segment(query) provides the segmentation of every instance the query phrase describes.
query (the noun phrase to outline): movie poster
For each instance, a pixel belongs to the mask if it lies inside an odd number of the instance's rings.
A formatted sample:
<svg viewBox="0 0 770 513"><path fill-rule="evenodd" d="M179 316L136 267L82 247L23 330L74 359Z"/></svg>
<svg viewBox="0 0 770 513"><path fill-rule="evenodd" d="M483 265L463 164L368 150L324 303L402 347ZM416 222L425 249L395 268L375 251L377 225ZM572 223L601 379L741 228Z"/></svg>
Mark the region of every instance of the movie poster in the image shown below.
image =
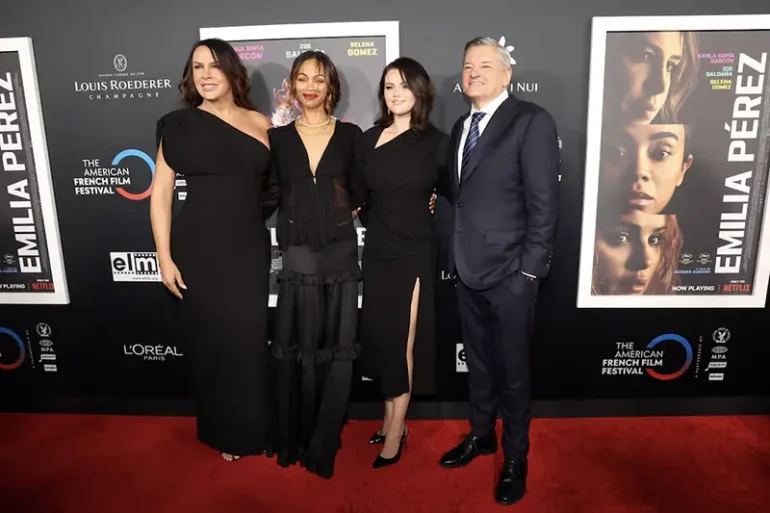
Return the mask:
<svg viewBox="0 0 770 513"><path fill-rule="evenodd" d="M587 160L578 307L765 307L768 278L768 231L765 226L770 129L770 16L687 17L659 18L594 18L591 64Z"/></svg>
<svg viewBox="0 0 770 513"><path fill-rule="evenodd" d="M355 22L349 23L289 24L282 25L205 28L200 30L200 38L218 38L228 41L234 48L249 71L252 85L251 97L256 107L270 118L274 126L284 126L299 116L298 104L291 101L287 94L289 87L288 79L293 61L304 51L315 50L324 52L332 59L340 74L342 97L334 115L337 119L357 124L363 131L371 127L377 115L377 92L382 71L387 64L399 56L399 22ZM276 306L278 288L276 274L281 268L281 256L275 236L276 216L267 221L273 237L273 259L271 269L270 306ZM363 249L365 230L356 219L359 244L359 260Z"/></svg>
<svg viewBox="0 0 770 513"><path fill-rule="evenodd" d="M54 201L31 39L26 38L0 39L0 303L33 304L67 304L68 297L60 246L56 208Z"/></svg>

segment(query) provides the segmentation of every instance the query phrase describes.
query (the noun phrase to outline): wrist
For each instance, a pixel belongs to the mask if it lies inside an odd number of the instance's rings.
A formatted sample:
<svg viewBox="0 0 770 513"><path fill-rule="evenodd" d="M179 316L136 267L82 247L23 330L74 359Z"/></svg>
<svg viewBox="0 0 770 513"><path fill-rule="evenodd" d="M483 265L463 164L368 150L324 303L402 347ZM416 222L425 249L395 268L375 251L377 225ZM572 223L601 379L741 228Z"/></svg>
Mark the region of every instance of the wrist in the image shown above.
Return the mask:
<svg viewBox="0 0 770 513"><path fill-rule="evenodd" d="M173 262L172 258L170 254L171 253L157 253L157 255L158 263L162 265L164 264Z"/></svg>

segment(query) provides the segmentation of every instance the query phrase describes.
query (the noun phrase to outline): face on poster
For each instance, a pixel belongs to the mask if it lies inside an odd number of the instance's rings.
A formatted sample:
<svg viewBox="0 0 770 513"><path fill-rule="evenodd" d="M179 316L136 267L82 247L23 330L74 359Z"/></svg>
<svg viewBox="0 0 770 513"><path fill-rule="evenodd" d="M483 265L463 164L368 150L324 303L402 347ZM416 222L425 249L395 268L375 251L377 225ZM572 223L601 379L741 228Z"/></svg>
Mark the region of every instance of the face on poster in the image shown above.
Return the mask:
<svg viewBox="0 0 770 513"><path fill-rule="evenodd" d="M251 81L251 99L258 110L270 118L273 126L282 126L290 123L300 116L299 103L291 98L289 77L294 60L305 51L321 51L331 59L338 71L341 84L341 99L333 114L335 118L358 125L363 130L370 128L378 114L378 89L382 71L387 64L399 56L399 22L354 22L347 23L291 24L280 25L204 28L199 31L201 39L220 38L231 44L248 70ZM271 267L270 306L276 305L278 287L277 273L282 267L281 256L275 236L275 216L267 222L273 237L273 255ZM365 229L356 220L360 260L365 238Z"/></svg>
<svg viewBox="0 0 770 513"><path fill-rule="evenodd" d="M587 160L578 298L578 307L647 308L764 307L770 270L766 202L770 137L770 16L661 17L594 18L591 64Z"/></svg>
<svg viewBox="0 0 770 513"><path fill-rule="evenodd" d="M58 222L53 194L32 45L30 38L0 39L0 303L33 304L66 304L68 300L58 229Z"/></svg>

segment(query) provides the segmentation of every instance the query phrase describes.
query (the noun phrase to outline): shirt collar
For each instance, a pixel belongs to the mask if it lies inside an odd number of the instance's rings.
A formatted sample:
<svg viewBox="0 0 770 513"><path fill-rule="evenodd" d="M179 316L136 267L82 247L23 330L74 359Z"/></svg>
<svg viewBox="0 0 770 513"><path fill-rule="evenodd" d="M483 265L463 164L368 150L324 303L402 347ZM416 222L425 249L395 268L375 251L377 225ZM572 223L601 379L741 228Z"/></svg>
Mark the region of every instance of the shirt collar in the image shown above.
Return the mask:
<svg viewBox="0 0 770 513"><path fill-rule="evenodd" d="M472 106L471 112L471 116L477 112L484 112L489 118L493 114L508 97L508 92L507 87L501 94L486 105L482 109L477 109Z"/></svg>

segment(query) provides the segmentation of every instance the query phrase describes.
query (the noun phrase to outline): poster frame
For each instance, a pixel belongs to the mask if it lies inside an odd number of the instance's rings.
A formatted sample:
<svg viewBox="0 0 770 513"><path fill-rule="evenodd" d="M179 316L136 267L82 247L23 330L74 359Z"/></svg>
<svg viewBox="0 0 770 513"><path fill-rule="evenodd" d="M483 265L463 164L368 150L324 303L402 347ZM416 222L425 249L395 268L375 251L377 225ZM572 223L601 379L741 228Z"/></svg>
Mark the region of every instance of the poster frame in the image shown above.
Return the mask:
<svg viewBox="0 0 770 513"><path fill-rule="evenodd" d="M715 294L707 295L611 295L595 296L591 294L591 283L594 260L594 243L598 202L599 172L605 76L606 44L608 34L622 32L697 31L741 31L770 30L770 15L704 15L700 16L592 16L589 68L589 88L586 133L586 152L579 262L579 269L576 308L764 308L770 279L770 205L767 197L770 190L770 179L764 194L763 220L757 247L757 254L752 293L748 295Z"/></svg>
<svg viewBox="0 0 770 513"><path fill-rule="evenodd" d="M0 292L0 304L38 304L61 305L70 303L68 286L65 269L57 209L56 204L41 99L32 39L28 37L17 37L13 38L0 38L0 53L14 52L18 55L24 92L35 170L46 241L46 245L54 288L54 292Z"/></svg>

